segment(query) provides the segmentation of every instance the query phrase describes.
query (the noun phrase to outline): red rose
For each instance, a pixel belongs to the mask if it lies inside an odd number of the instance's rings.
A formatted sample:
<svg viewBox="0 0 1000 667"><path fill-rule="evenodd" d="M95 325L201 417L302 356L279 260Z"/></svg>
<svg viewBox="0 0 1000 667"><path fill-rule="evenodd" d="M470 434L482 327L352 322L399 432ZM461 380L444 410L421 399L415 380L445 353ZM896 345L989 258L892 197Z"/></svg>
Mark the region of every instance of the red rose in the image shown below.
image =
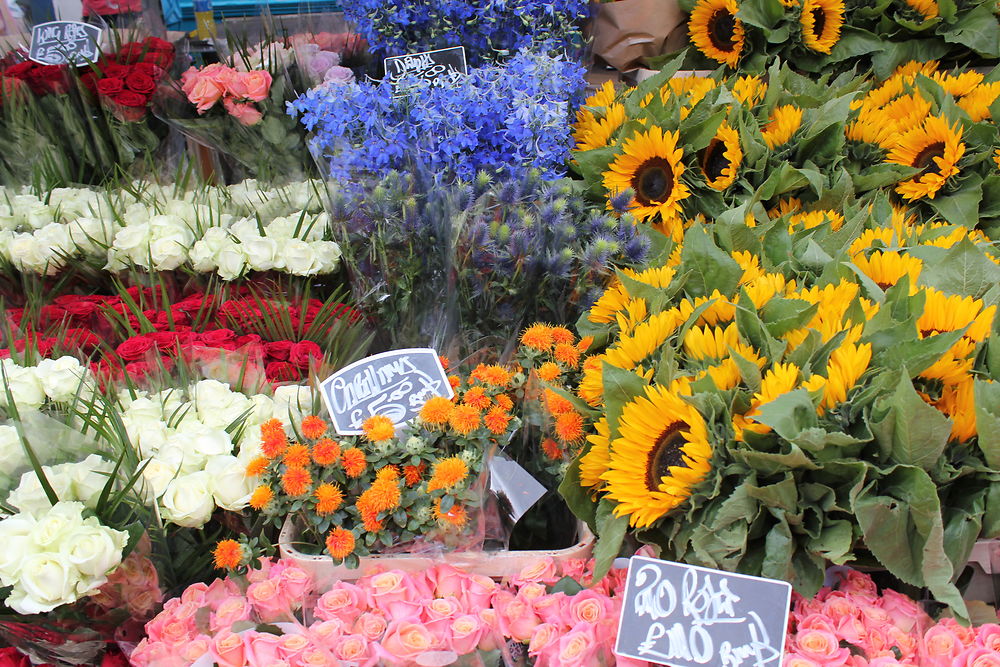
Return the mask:
<svg viewBox="0 0 1000 667"><path fill-rule="evenodd" d="M124 122L137 122L142 120L146 115L148 111L148 97L126 90L124 90L114 95L104 97L105 103L112 111L116 118Z"/></svg>
<svg viewBox="0 0 1000 667"><path fill-rule="evenodd" d="M101 341L96 335L86 329L76 328L66 329L62 342L62 346L71 349L77 349L88 353L92 350L100 345Z"/></svg>
<svg viewBox="0 0 1000 667"><path fill-rule="evenodd" d="M133 64L133 71L136 71L148 76L156 82L162 79L166 72L163 68L153 63L143 62Z"/></svg>
<svg viewBox="0 0 1000 667"><path fill-rule="evenodd" d="M301 375L299 370L293 365L289 363L280 361L275 361L267 364L265 368L265 374L269 382L277 382L296 381L300 379Z"/></svg>
<svg viewBox="0 0 1000 667"><path fill-rule="evenodd" d="M113 96L114 101L123 106L134 108L141 108L145 109L148 103L148 97L128 90L123 90Z"/></svg>
<svg viewBox="0 0 1000 667"><path fill-rule="evenodd" d="M24 313L24 308L7 308L5 311L12 327L19 327L21 323Z"/></svg>
<svg viewBox="0 0 1000 667"><path fill-rule="evenodd" d="M105 95L112 96L123 91L125 83L123 79L116 77L106 77L108 78L99 79L96 83L96 89L98 93Z"/></svg>
<svg viewBox="0 0 1000 667"><path fill-rule="evenodd" d="M143 43L149 52L165 52L173 54L175 51L175 47L171 42L152 36L151 36L146 38Z"/></svg>
<svg viewBox="0 0 1000 667"><path fill-rule="evenodd" d="M117 354L124 360L129 361L133 361L141 359L151 350L155 347L154 341L147 336L142 335L135 336L119 344L116 349Z"/></svg>
<svg viewBox="0 0 1000 667"><path fill-rule="evenodd" d="M255 345L262 344L262 339L259 335L255 334L248 334L241 336L237 337L236 341L237 347L242 347L246 345Z"/></svg>
<svg viewBox="0 0 1000 667"><path fill-rule="evenodd" d="M133 92L147 96L151 95L155 91L156 85L155 81L150 76L138 71L134 71L126 77L124 82L126 87Z"/></svg>
<svg viewBox="0 0 1000 667"><path fill-rule="evenodd" d="M129 68L112 61L102 67L101 69L103 77L110 78L124 78L129 72Z"/></svg>
<svg viewBox="0 0 1000 667"><path fill-rule="evenodd" d="M71 303L65 303L63 306L65 312L75 319L80 320L87 320L96 314L100 308L99 304L89 301L78 301Z"/></svg>
<svg viewBox="0 0 1000 667"><path fill-rule="evenodd" d="M64 93L68 90L68 71L65 65L39 65L29 72L26 80L32 91L36 94L42 96L49 94Z"/></svg>
<svg viewBox="0 0 1000 667"><path fill-rule="evenodd" d="M17 649L10 647L0 649L0 667L31 667L31 663L28 657L21 653Z"/></svg>
<svg viewBox="0 0 1000 667"><path fill-rule="evenodd" d="M25 80L32 70L36 68L38 65L32 61L25 61L13 65L5 69L2 73L7 76Z"/></svg>
<svg viewBox="0 0 1000 667"><path fill-rule="evenodd" d="M20 98L27 94L30 89L26 83L20 79L12 76L0 75L0 105L1 107L5 100L11 99Z"/></svg>
<svg viewBox="0 0 1000 667"><path fill-rule="evenodd" d="M291 349L289 357L289 361L294 365L303 370L308 369L312 359L322 360L323 354L318 344L312 341L302 341L294 345Z"/></svg>
<svg viewBox="0 0 1000 667"><path fill-rule="evenodd" d="M128 660L116 646L112 644L104 655L101 662L100 667L129 667L129 662Z"/></svg>
<svg viewBox="0 0 1000 667"><path fill-rule="evenodd" d="M36 336L31 336L25 339L18 339L13 341L13 348L22 354L29 345L38 352L39 355L44 357L50 354L58 341L54 338L44 338Z"/></svg>
<svg viewBox="0 0 1000 667"><path fill-rule="evenodd" d="M97 88L97 83L101 80L101 76L97 72L89 71L80 76L80 81L84 88L91 93L96 95L98 93Z"/></svg>
<svg viewBox="0 0 1000 667"><path fill-rule="evenodd" d="M292 350L295 344L293 341L278 341L265 343L265 352L269 358L279 361L288 361Z"/></svg>
<svg viewBox="0 0 1000 667"><path fill-rule="evenodd" d="M236 341L235 333L229 329L221 328L201 333L198 337L199 342L206 346L213 347L222 347L231 344L235 345Z"/></svg>

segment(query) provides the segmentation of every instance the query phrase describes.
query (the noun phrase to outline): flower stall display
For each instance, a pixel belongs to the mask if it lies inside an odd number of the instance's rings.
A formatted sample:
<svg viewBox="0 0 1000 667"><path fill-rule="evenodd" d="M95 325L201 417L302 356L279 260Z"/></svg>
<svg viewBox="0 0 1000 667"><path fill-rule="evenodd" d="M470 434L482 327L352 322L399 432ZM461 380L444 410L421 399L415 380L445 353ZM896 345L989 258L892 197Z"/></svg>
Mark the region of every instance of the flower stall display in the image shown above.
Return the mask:
<svg viewBox="0 0 1000 667"><path fill-rule="evenodd" d="M5 183L31 183L34 169L51 187L81 183L103 183L132 168L148 167L143 161L155 153L167 132L149 112L151 97L174 63L175 50L172 44L156 37L148 37L143 40L124 43L116 51L104 53L96 62L75 68L65 65L41 65L27 59L27 54L19 52L17 60L7 56L0 71L0 176Z"/></svg>
<svg viewBox="0 0 1000 667"><path fill-rule="evenodd" d="M343 182L384 175L389 171L423 168L446 179L472 180L480 170L519 176L532 167L549 176L562 175L570 143L566 122L585 84L581 67L573 61L522 51L504 65L485 65L471 69L468 75L441 87L409 76L393 85L388 80L337 85L325 84L305 92L288 106L309 133L308 147L320 163L321 175Z"/></svg>
<svg viewBox="0 0 1000 667"><path fill-rule="evenodd" d="M816 74L846 71L856 66L873 67L878 76L886 76L905 62L916 58L940 60L950 65L979 64L996 64L1000 56L1000 27L994 2L978 1L956 3L933 0L895 0L871 4L847 2L843 0L803 0L799 2L776 0L681 0L678 5L689 14L687 27L691 43L706 63L754 73L764 70L774 57L794 63L798 69Z"/></svg>
<svg viewBox="0 0 1000 667"><path fill-rule="evenodd" d="M555 2L541 2L537 0L515 0L505 3L441 0L431 3L412 1L363 0L344 7L346 18L355 24L376 59L457 46L464 46L471 66L502 62L520 50L528 48L549 50L558 54L575 56L581 51L584 43L583 24L589 14L588 4L580 0L559 0Z"/></svg>
<svg viewBox="0 0 1000 667"><path fill-rule="evenodd" d="M259 570L190 587L181 597L167 601L163 612L147 624L147 636L132 655L132 664L142 667L194 664L204 656L219 665L267 665L278 659L294 664L348 664L400 666L418 664L510 664L505 660L530 658L536 665L642 664L612 655L617 633L617 613L622 603L624 571L618 569L599 581L592 581L592 561L580 561L561 567L542 559L502 584L443 564L417 574L393 570L367 575L355 583L339 582L326 591L313 591L304 572L288 561L263 561ZM193 621L200 609L208 611L204 625ZM582 591L577 579L594 587Z"/></svg>

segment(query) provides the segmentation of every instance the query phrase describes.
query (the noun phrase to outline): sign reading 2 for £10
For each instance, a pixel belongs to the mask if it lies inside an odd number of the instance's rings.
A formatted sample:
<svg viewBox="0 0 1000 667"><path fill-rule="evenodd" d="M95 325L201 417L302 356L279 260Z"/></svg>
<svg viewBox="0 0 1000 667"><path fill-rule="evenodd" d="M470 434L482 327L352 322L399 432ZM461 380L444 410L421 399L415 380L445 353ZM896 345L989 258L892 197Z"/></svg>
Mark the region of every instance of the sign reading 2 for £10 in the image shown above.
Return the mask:
<svg viewBox="0 0 1000 667"><path fill-rule="evenodd" d="M428 81L435 85L444 85L452 83L468 73L464 47L459 46L431 51L391 57L384 59L384 65L387 78L394 87L402 79L409 76Z"/></svg>
<svg viewBox="0 0 1000 667"><path fill-rule="evenodd" d="M414 418L428 399L434 396L454 397L454 393L436 351L427 347L390 351L362 359L342 369L321 383L321 392L336 431L339 435L357 435L362 433L361 424L369 417L376 414L387 416L398 426Z"/></svg>
<svg viewBox="0 0 1000 667"><path fill-rule="evenodd" d="M792 591L790 583L635 556L629 562L626 590L615 653L622 656L678 667L780 667Z"/></svg>
<svg viewBox="0 0 1000 667"><path fill-rule="evenodd" d="M54 21L35 25L32 30L31 42L28 56L32 61L45 65L59 65L66 64L81 65L92 62L96 62L101 54L100 47L102 31L99 27L81 22L69 21Z"/></svg>

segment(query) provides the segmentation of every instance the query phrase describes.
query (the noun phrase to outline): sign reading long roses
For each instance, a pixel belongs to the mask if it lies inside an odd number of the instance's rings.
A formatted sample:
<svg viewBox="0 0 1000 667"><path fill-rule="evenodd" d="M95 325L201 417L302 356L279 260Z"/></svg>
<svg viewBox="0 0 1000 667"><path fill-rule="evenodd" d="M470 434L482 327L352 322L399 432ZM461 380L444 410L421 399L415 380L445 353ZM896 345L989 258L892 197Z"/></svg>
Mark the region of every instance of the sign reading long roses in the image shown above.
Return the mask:
<svg viewBox="0 0 1000 667"><path fill-rule="evenodd" d="M100 47L102 32L100 27L76 21L55 21L38 24L33 27L29 55L30 60L45 65L55 65L68 64L79 65L96 62L101 54Z"/></svg>

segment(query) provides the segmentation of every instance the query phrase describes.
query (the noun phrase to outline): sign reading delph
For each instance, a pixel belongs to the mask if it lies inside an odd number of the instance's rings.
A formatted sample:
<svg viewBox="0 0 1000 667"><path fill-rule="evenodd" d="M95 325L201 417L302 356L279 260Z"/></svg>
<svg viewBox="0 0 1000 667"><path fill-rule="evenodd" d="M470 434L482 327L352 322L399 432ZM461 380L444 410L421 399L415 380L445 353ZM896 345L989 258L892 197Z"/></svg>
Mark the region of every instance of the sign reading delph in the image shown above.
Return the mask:
<svg viewBox="0 0 1000 667"><path fill-rule="evenodd" d="M96 62L101 53L100 48L102 29L97 26L75 21L55 21L35 25L32 30L31 42L28 56L30 60L45 65L59 65L66 64L81 65L91 62Z"/></svg>
<svg viewBox="0 0 1000 667"><path fill-rule="evenodd" d="M790 583L635 556L630 561L615 653L621 656L678 667L693 667L709 665L713 667L780 667L792 591Z"/></svg>
<svg viewBox="0 0 1000 667"><path fill-rule="evenodd" d="M459 46L443 49L386 58L384 64L387 79L394 87L403 77L414 77L431 82L434 85L444 85L458 80L468 72L464 47Z"/></svg>
<svg viewBox="0 0 1000 667"><path fill-rule="evenodd" d="M357 435L362 433L361 424L369 417L376 414L387 416L398 426L414 418L428 399L434 396L454 397L454 393L442 364L435 350L427 348L417 348L390 351L362 359L342 369L321 383L321 392L336 431L339 435Z"/></svg>

